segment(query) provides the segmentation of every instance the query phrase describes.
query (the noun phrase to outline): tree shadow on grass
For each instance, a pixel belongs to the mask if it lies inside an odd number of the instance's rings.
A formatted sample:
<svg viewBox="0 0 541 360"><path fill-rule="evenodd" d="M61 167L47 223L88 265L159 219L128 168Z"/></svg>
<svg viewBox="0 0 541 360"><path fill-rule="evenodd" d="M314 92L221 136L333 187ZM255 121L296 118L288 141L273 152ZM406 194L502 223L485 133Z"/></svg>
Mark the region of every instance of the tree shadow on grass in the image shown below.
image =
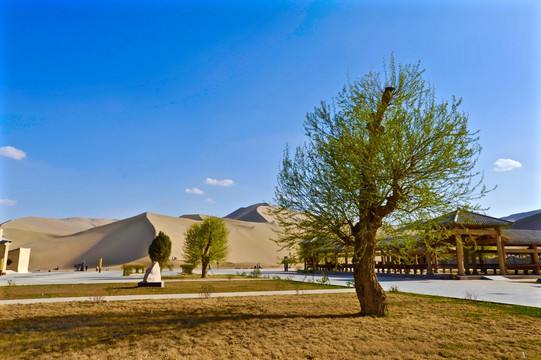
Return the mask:
<svg viewBox="0 0 541 360"><path fill-rule="evenodd" d="M174 311L156 312L147 311L143 312L129 313L102 313L90 315L40 316L10 321L0 321L0 343L10 344L8 348L13 355L24 353L29 355L50 354L59 354L73 351L74 346L79 350L88 349L98 345L114 347L116 343L124 341L138 341L142 338L153 338L162 336L161 333L172 331L192 330L204 325L211 325L223 322L246 322L272 320L292 320L296 319L315 320L323 319L328 321L357 318L360 314L261 314L239 313L215 314L180 314Z"/></svg>
<svg viewBox="0 0 541 360"><path fill-rule="evenodd" d="M333 314L256 314L243 313L222 315L210 315L188 314L180 316L171 312L164 313L157 311L150 313L113 314L107 313L88 315L81 315L51 316L47 317L39 316L9 321L0 321L0 335L13 335L28 332L38 332L44 335L48 332L52 333L60 331L76 331L81 328L112 328L116 327L137 328L137 334L154 333L156 330L146 330L155 326L172 325L181 328L194 328L200 325L225 321L275 320L294 319L316 320L323 319L331 320L342 319L350 319L362 317L359 313Z"/></svg>
<svg viewBox="0 0 541 360"><path fill-rule="evenodd" d="M9 343L11 338L16 336L19 340L12 346L33 349L38 352L47 352L62 351L62 347L70 350L71 346L62 346L68 343L77 343L77 348L87 348L102 343L120 341L127 338L156 337L162 331L189 329L194 329L203 325L220 323L225 321L232 322L244 322L274 320L293 320L297 319L314 320L334 320L351 319L360 317L359 313L333 314L252 314L248 313L210 314L179 314L172 311L162 312L158 311L152 312L145 311L144 313L117 314L103 313L91 315L73 315L44 317L40 316L10 321L0 321L0 342L5 341ZM29 339L22 342L21 339ZM80 341L83 337L85 341Z"/></svg>

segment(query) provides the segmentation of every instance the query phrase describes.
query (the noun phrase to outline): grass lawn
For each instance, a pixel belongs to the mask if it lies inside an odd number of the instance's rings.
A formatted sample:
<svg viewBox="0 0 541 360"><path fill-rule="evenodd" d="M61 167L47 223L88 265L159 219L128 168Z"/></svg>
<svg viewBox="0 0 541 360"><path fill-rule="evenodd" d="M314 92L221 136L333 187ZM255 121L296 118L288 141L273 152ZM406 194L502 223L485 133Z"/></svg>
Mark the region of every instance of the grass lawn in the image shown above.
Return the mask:
<svg viewBox="0 0 541 360"><path fill-rule="evenodd" d="M444 359L522 359L522 352L526 359L541 359L541 309L399 293L389 293L389 314L386 318L358 317L359 305L354 294L295 295L236 298L207 298L149 301L107 302L82 302L0 306L0 353L4 358L117 359L228 359Z"/></svg>
<svg viewBox="0 0 541 360"><path fill-rule="evenodd" d="M0 300L49 298L62 297L88 297L97 298L105 296L153 294L173 294L215 292L230 292L292 290L300 290L330 288L343 288L338 286L296 282L287 280L274 280L263 278L249 278L238 276L220 276L203 279L195 277L166 277L165 288L138 287L136 283L114 283L80 284L7 286L0 287Z"/></svg>

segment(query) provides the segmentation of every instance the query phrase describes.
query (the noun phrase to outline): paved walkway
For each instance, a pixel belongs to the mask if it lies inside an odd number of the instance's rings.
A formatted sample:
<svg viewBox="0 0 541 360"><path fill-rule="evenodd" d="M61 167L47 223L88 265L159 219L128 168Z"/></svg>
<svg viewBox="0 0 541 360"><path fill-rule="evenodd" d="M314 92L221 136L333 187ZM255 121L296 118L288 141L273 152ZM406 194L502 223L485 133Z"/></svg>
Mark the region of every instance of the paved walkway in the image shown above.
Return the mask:
<svg viewBox="0 0 541 360"><path fill-rule="evenodd" d="M97 297L74 297L58 298L36 299L0 300L0 305L21 304L50 303L81 301L92 301L96 302L103 301L116 301L139 300L181 299L230 297L266 296L281 295L321 294L338 293L350 293L355 291L351 288L347 289L332 289L310 290L301 290L297 291L293 290L277 291L228 292L223 293L201 294L194 293L188 294L174 294L142 295L109 296Z"/></svg>
<svg viewBox="0 0 541 360"><path fill-rule="evenodd" d="M505 278L501 280L444 280L410 279L380 276L379 280L384 290L398 289L398 291L456 298L466 298L501 303L530 306L541 308L541 284L535 283L534 279L526 281L510 281ZM17 285L58 284L93 283L106 283L123 282L134 283L141 280L142 274L123 277L121 271L109 271L100 273L90 271L86 272L62 272L19 274L11 274L0 277L0 286L7 286L11 280ZM263 269L262 275L272 277L277 276L283 279L316 282L322 279L322 275L307 275L294 272L285 272L274 269ZM179 298L193 298L201 297L201 294L166 294L162 295L120 296L105 297L102 299L111 301L120 300ZM28 300L8 300L0 301L0 304L40 302L88 301L92 298L77 298L36 299ZM352 273L341 273L329 275L329 280L331 284L347 287L352 285ZM295 290L273 292L231 293L212 294L212 296L248 296L296 294ZM235 274L245 272L249 274L251 269L232 270L228 269L211 270L211 274ZM332 292L335 290L304 290L305 295L319 291L328 291ZM179 271L164 271L163 275L175 275ZM354 291L352 288L336 289L340 292Z"/></svg>

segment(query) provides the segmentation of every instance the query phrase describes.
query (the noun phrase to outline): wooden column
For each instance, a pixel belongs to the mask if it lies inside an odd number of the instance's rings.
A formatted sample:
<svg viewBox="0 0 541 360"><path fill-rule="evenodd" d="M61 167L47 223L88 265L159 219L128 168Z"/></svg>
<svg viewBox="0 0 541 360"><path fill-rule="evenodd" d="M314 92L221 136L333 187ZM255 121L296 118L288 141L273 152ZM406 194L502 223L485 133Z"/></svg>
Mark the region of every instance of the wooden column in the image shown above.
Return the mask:
<svg viewBox="0 0 541 360"><path fill-rule="evenodd" d="M459 235L455 235L456 247L457 264L458 270L458 274L461 275L465 275L464 270L463 248L462 243L460 238L459 240Z"/></svg>
<svg viewBox="0 0 541 360"><path fill-rule="evenodd" d="M480 265L485 265L484 257L484 253L481 252L479 256L479 261ZM485 266L484 269L483 268L485 274L488 274L488 270ZM485 249L484 246L482 246L480 248L482 252Z"/></svg>
<svg viewBox="0 0 541 360"><path fill-rule="evenodd" d="M535 244L531 246L534 251L532 254L532 263L535 264L540 264L540 260L538 250L538 245ZM539 269L535 269L537 270L534 270L534 274L540 274L540 273Z"/></svg>
<svg viewBox="0 0 541 360"><path fill-rule="evenodd" d="M426 251L425 257L426 259L426 267L427 275L433 275L432 260L431 255L429 251Z"/></svg>
<svg viewBox="0 0 541 360"><path fill-rule="evenodd" d="M469 250L466 248L464 248L464 259L465 273L466 275L470 275L471 274L470 270L469 261Z"/></svg>
<svg viewBox="0 0 541 360"><path fill-rule="evenodd" d="M438 256L436 253L434 260L434 273L438 273L439 272L438 268L439 270L439 263Z"/></svg>
<svg viewBox="0 0 541 360"><path fill-rule="evenodd" d="M471 252L471 256L472 266L473 274L476 275L478 274L477 264L476 253L474 249L473 248Z"/></svg>
<svg viewBox="0 0 541 360"><path fill-rule="evenodd" d="M507 271L506 266L506 261L503 242L502 244L501 231L499 227L495 229L497 232L496 241L498 256L500 275L505 275Z"/></svg>

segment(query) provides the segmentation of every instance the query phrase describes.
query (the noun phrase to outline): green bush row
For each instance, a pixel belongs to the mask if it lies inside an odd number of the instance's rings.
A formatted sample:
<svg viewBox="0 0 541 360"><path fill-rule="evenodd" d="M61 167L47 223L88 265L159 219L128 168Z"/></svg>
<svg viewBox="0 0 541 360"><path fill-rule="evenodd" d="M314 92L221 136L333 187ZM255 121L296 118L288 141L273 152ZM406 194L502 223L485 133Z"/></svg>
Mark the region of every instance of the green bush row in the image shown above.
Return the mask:
<svg viewBox="0 0 541 360"><path fill-rule="evenodd" d="M121 267L123 271L123 276L128 276L134 272L138 274L140 270L143 274L145 270L145 265L127 264L125 264L121 266Z"/></svg>

